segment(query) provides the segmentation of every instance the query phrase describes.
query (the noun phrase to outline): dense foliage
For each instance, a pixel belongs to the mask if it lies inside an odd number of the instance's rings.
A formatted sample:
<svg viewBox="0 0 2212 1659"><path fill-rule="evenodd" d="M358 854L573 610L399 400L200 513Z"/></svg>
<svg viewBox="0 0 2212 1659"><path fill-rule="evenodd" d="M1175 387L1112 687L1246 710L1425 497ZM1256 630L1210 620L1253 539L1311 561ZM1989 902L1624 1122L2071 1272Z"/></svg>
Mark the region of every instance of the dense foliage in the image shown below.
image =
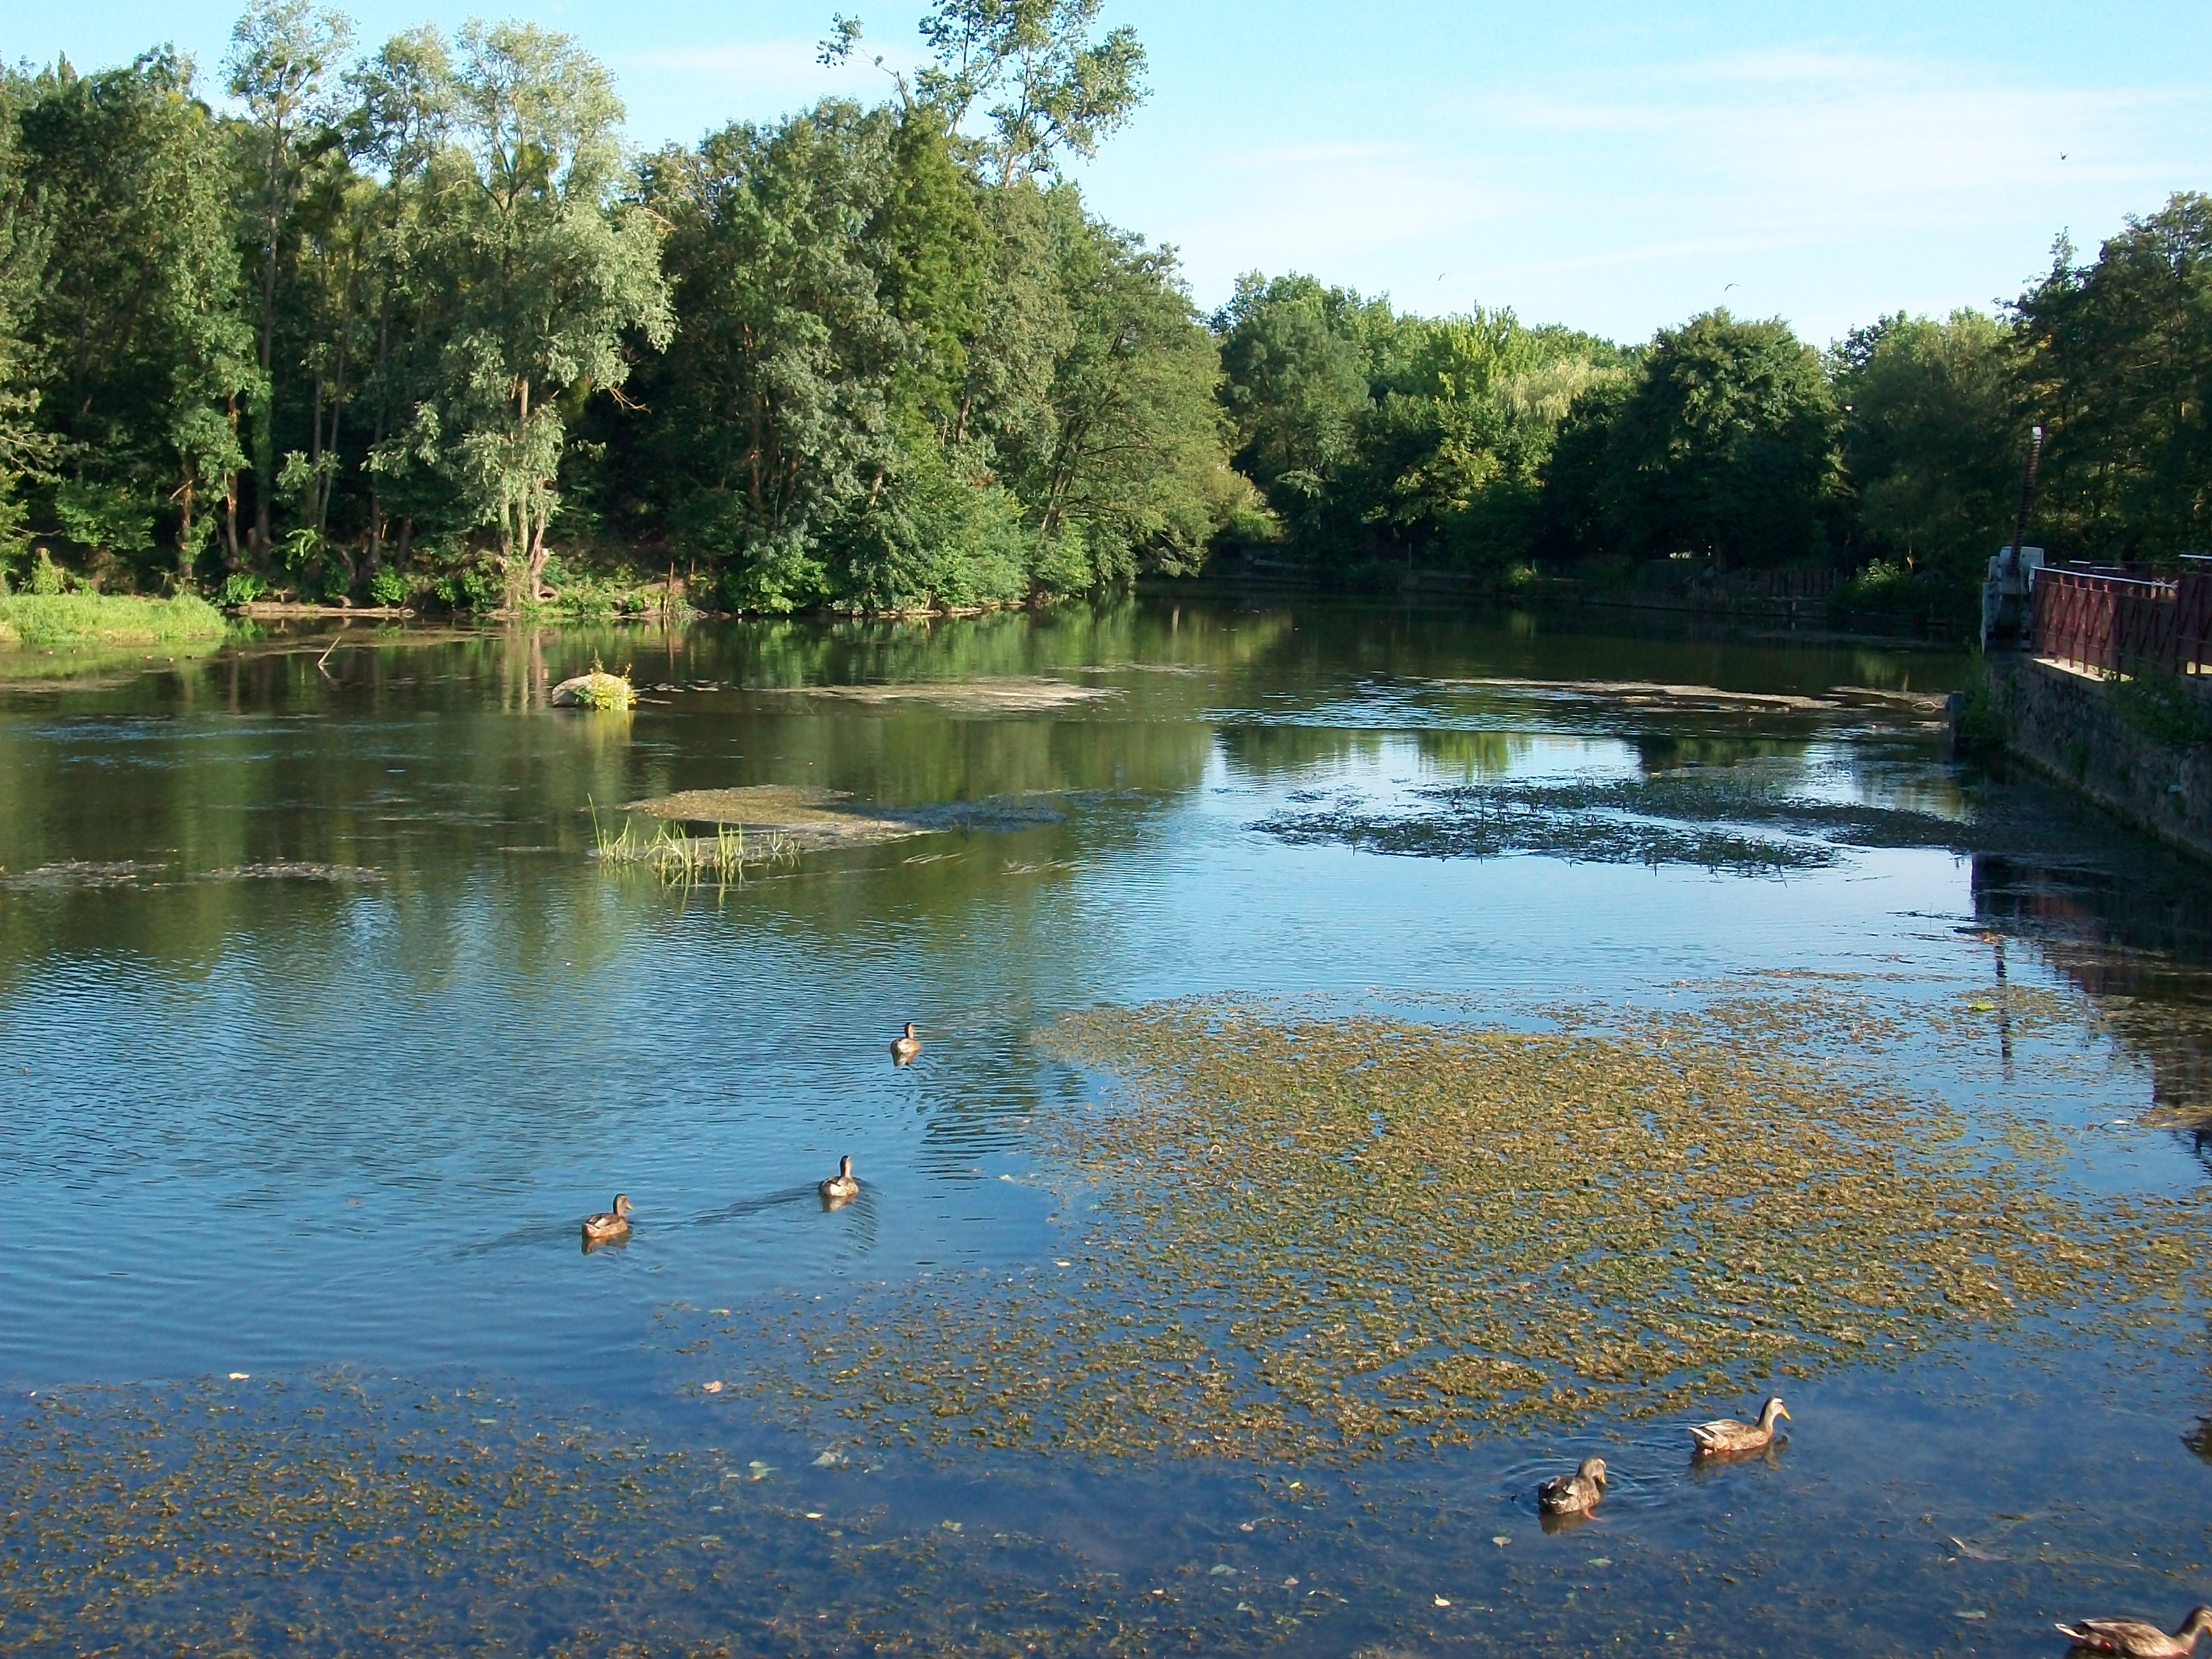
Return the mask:
<svg viewBox="0 0 2212 1659"><path fill-rule="evenodd" d="M1778 568L1834 573L1866 606L1965 615L1982 562L2009 531L2029 426L2049 432L2034 537L2060 555L2154 560L2212 544L2212 198L2183 195L2077 262L2069 246L2005 316L1885 317L1820 353L1781 323L1708 313L1632 348L1498 312L1425 319L1306 276L1248 276L1210 320L1194 313L1170 252L1097 220L1060 169L1125 125L1142 98L1143 48L1092 0L936 0L921 27L928 61L878 106L837 100L638 158L621 144L622 108L606 71L563 36L520 24L418 30L356 52L347 20L303 0L251 0L211 106L190 64L167 49L91 76L67 64L0 73L0 578L67 587L499 606L609 605L651 574L698 603L763 612L993 605L1195 568L1219 548L1258 545L1342 580L1381 580L1417 564L1499 583L1541 568L1711 583ZM859 52L859 24L836 17L824 58Z"/></svg>
<svg viewBox="0 0 2212 1659"><path fill-rule="evenodd" d="M1250 490L1228 465L1217 350L1167 254L1092 218L1058 167L1123 125L1140 98L1143 52L1128 30L1097 27L1098 0L942 0L924 21L933 65L884 107L830 102L765 126L743 124L638 161L620 145L621 106L605 70L562 36L520 24L418 30L355 57L346 19L300 0L252 0L225 67L228 114L210 107L188 64L167 51L89 76L63 63L0 82L0 577L36 543L77 581L126 588L398 599L427 595L471 608L608 595L610 568L683 569L693 597L760 611L990 605L1194 565ZM830 53L854 51L858 27L839 19Z"/></svg>
<svg viewBox="0 0 2212 1659"><path fill-rule="evenodd" d="M1782 324L1711 312L1628 350L1559 329L1528 329L1509 313L1425 320L1304 276L1246 280L1217 319L1238 463L1263 492L1294 556L1346 574L1415 559L1498 580L1548 567L1614 580L1641 568L1674 583L1782 568L1848 577L1840 603L1958 622L1972 615L1985 560L2011 533L2031 426L2048 432L2032 536L2057 557L2158 560L2212 548L2212 198L2186 194L2124 229L2085 264L2062 242L2051 270L1999 318L1965 310L1944 320L1887 316L1819 354Z"/></svg>

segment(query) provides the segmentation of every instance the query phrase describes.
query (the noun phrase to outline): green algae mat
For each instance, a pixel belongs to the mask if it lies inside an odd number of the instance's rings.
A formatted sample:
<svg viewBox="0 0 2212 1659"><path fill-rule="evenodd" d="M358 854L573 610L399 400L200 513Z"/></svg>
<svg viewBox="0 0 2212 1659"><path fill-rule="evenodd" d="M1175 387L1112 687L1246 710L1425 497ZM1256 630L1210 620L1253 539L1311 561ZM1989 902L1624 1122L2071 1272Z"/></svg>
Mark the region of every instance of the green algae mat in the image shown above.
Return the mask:
<svg viewBox="0 0 2212 1659"><path fill-rule="evenodd" d="M1911 1011L1808 985L1662 1014L1559 1009L1547 1031L1370 1016L1317 1018L1240 1002L1183 1001L1066 1016L1042 1041L1106 1083L1097 1103L1051 1123L1077 1243L1048 1268L995 1280L953 1275L859 1297L848 1314L792 1326L756 1390L801 1420L841 1419L890 1443L1340 1464L1465 1443L1485 1432L1633 1419L1727 1407L1772 1380L1907 1355L1951 1338L2082 1314L2113 1342L2196 1303L2204 1199L2083 1191L2073 1150L2033 1119L1986 1118L1876 1082L1878 1053L1913 1039L1954 1046L1978 1040L1990 1001ZM2062 1018L2044 997L2016 995L2016 1030Z"/></svg>

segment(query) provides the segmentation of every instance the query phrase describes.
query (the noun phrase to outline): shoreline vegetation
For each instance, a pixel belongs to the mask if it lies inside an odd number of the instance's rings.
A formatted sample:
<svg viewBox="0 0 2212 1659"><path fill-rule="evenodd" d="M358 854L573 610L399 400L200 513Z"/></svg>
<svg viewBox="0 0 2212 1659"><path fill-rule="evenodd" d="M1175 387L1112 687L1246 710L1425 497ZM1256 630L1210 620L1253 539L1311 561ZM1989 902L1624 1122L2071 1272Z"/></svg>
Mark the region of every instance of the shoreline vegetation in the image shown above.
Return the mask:
<svg viewBox="0 0 2212 1659"><path fill-rule="evenodd" d="M218 644L229 631L222 614L204 600L191 594L162 599L99 593L0 596L0 649L111 646Z"/></svg>
<svg viewBox="0 0 2212 1659"><path fill-rule="evenodd" d="M1973 629L1983 563L2010 531L2033 424L2046 434L2030 537L2053 556L2155 566L2212 544L2197 391L2212 374L2212 196L2183 191L2081 256L2061 236L2046 271L1996 313L1882 316L1821 349L1783 322L1711 311L1630 343L1494 309L1429 317L1306 274L1251 274L1211 313L1194 303L1170 251L1095 216L1067 171L1134 118L1144 96L1145 47L1091 0L935 0L922 17L923 61L878 105L841 99L636 156L611 74L563 34L513 22L356 42L346 16L290 0L251 0L215 73L161 46L127 66L83 74L66 62L0 71L0 593L204 596L216 603L577 620L709 614L961 615L1257 566L1320 586L1454 598L1579 594L1595 601L1963 636ZM857 23L834 18L826 61L864 50Z"/></svg>

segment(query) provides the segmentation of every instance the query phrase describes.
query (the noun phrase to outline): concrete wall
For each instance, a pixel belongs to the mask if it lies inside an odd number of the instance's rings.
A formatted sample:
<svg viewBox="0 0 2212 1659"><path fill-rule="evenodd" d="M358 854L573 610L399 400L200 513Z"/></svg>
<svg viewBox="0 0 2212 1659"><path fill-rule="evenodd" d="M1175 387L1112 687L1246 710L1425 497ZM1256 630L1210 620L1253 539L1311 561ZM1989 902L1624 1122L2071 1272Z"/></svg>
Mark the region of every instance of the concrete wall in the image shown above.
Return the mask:
<svg viewBox="0 0 2212 1659"><path fill-rule="evenodd" d="M2009 750L2142 829L2202 859L2212 861L2212 744L2177 747L2152 737L2123 717L2101 677L2024 655L1993 655L1987 659L1991 696Z"/></svg>

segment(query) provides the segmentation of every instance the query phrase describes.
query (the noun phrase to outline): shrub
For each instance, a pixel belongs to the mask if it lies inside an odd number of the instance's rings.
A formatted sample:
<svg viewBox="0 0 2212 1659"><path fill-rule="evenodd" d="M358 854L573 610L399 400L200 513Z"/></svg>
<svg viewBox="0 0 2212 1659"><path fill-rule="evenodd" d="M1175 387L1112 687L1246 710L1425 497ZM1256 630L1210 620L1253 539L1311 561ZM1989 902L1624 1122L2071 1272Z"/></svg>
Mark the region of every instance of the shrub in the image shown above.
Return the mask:
<svg viewBox="0 0 2212 1659"><path fill-rule="evenodd" d="M374 571L368 581L368 595L373 604L383 607L397 607L404 604L410 594L408 584L399 573L386 565Z"/></svg>
<svg viewBox="0 0 2212 1659"><path fill-rule="evenodd" d="M248 572L234 572L226 578L218 592L217 603L227 608L252 604L267 592L267 584L259 575Z"/></svg>

